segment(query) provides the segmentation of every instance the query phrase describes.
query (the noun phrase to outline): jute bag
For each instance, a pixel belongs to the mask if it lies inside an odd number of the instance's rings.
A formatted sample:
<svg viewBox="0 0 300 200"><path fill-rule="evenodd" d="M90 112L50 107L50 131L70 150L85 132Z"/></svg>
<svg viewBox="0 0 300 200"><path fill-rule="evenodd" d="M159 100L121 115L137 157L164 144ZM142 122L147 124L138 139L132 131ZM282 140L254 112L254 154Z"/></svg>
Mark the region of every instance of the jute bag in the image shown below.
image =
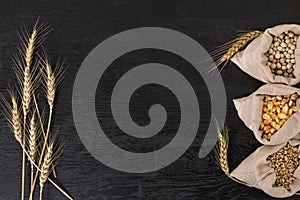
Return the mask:
<svg viewBox="0 0 300 200"><path fill-rule="evenodd" d="M279 150L286 145L286 143L274 146L269 146L265 145L259 148L244 160L230 175L235 178L246 183L248 186L257 188L262 190L269 195L275 197L279 198L283 198L288 197L293 195L300 190L300 167L297 167L293 174L295 178L294 182L290 184L290 192L282 186L278 187L272 187L276 179L276 175L274 169L269 166L269 161L266 161L268 157ZM288 142L293 146L299 145L300 141L293 139ZM298 147L298 158L300 151Z"/></svg>
<svg viewBox="0 0 300 200"><path fill-rule="evenodd" d="M247 97L236 99L233 100L236 109L240 118L248 128L252 130L256 138L260 143L268 145L276 145L284 143L293 138L297 136L298 138L300 131L300 97L296 101L296 106L297 112L291 115L279 130L271 137L270 141L261 138L262 131L259 130L262 119L262 113L263 101L264 95L286 95L291 94L296 92L296 93L300 94L300 89L285 85L277 84L266 84L253 93Z"/></svg>
<svg viewBox="0 0 300 200"><path fill-rule="evenodd" d="M300 25L292 24L286 24L280 25L271 28L266 29L260 36L256 38L251 42L249 43L245 49L236 53L231 59L238 67L251 76L257 79L267 83L282 83L290 85L294 85L300 82L300 42L298 38L295 51L295 57L296 63L295 61L296 66L293 71L294 77L292 78L281 76L274 75L271 70L266 64L267 58L265 54L269 49L272 42L273 36L277 36L286 31L291 31L296 34L300 34Z"/></svg>

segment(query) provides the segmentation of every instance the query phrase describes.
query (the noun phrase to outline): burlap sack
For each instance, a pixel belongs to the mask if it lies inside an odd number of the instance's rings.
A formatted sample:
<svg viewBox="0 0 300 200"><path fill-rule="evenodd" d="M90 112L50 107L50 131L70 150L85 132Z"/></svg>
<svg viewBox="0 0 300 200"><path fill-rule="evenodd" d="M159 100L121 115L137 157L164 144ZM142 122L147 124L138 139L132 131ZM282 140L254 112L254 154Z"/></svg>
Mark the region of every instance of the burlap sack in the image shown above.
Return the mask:
<svg viewBox="0 0 300 200"><path fill-rule="evenodd" d="M292 24L286 24L280 25L271 28L266 29L262 35L258 37L248 44L246 48L235 55L231 60L241 69L248 74L257 79L267 83L282 83L290 85L294 85L300 82L300 40L298 39L296 46L295 53L296 67L294 71L295 78L288 78L281 76L276 76L271 72L270 68L266 66L266 62L267 58L266 59L265 53L269 50L272 40L272 36L277 36L284 32L289 30L294 32L296 34L300 34L300 25Z"/></svg>
<svg viewBox="0 0 300 200"><path fill-rule="evenodd" d="M247 127L252 130L256 138L260 143L268 145L275 145L285 143L292 138L299 137L300 129L300 98L298 98L296 102L297 112L294 113L272 137L270 141L261 138L261 133L262 133L259 129L262 119L261 114L262 116L263 99L265 94L272 95L284 95L291 94L295 92L300 93L300 89L285 85L277 84L266 84L250 95L250 96L233 100L236 109L238 113L238 115Z"/></svg>
<svg viewBox="0 0 300 200"><path fill-rule="evenodd" d="M275 184L276 176L273 168L269 167L267 159L268 156L276 152L286 145L286 143L283 144L274 146L267 146L265 145L259 148L244 160L230 175L248 184L248 186L257 188L262 190L269 195L275 197L279 198L283 198L288 197L293 195L300 190L300 166L296 169L293 176L297 179L290 185L290 192L283 187L273 187L274 182ZM294 139L288 142L293 146L299 145L300 141ZM298 155L300 152L299 147L298 149Z"/></svg>

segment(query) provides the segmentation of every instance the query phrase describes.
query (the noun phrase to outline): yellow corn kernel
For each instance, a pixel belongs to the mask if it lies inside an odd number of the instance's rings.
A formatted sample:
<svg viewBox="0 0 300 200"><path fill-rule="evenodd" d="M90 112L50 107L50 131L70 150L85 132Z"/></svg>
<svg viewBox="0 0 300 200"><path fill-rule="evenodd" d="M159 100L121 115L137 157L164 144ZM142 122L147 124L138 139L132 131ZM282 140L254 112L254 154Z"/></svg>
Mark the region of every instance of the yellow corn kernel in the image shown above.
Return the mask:
<svg viewBox="0 0 300 200"><path fill-rule="evenodd" d="M264 131L267 132L265 131L270 131L271 127L272 126L268 125L264 127Z"/></svg>
<svg viewBox="0 0 300 200"><path fill-rule="evenodd" d="M276 106L281 104L281 102L280 101L276 101L275 103L274 101L274 105L276 105Z"/></svg>
<svg viewBox="0 0 300 200"><path fill-rule="evenodd" d="M281 126L287 121L284 119L280 121L279 124Z"/></svg>
<svg viewBox="0 0 300 200"><path fill-rule="evenodd" d="M262 118L267 120L271 118L269 114L265 113L262 115Z"/></svg>
<svg viewBox="0 0 300 200"><path fill-rule="evenodd" d="M269 101L267 104L267 107L270 111L273 107L273 102Z"/></svg>
<svg viewBox="0 0 300 200"><path fill-rule="evenodd" d="M286 104L285 104L282 109L282 113L287 114L288 114L289 108L290 107Z"/></svg>
<svg viewBox="0 0 300 200"><path fill-rule="evenodd" d="M287 115L283 113L279 113L278 115L279 119L286 119L287 117Z"/></svg>

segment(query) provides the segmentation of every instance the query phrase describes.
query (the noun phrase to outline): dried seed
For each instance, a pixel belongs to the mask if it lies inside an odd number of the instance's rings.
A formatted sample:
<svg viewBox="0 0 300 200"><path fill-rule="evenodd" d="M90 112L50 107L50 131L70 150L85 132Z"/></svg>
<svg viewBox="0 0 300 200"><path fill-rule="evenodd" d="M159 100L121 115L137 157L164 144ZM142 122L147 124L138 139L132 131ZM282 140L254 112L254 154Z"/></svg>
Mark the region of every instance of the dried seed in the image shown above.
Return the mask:
<svg viewBox="0 0 300 200"><path fill-rule="evenodd" d="M297 93L293 93L295 94L277 95L275 96L265 95L263 99L262 115L262 121L259 128L262 132L261 138L269 140L271 139L272 135L274 135L284 124L293 113L297 112L296 104L296 100L300 97Z"/></svg>
<svg viewBox="0 0 300 200"><path fill-rule="evenodd" d="M266 62L266 66L270 68L272 73L278 76L283 76L287 78L292 78L293 76L293 70L294 70L291 65L295 64L296 60L295 59L295 51L297 43L298 37L299 36L294 33L290 31L280 34L277 38L275 35L269 49L268 50L265 54L267 58ZM294 35L292 37L288 36L290 35ZM277 68L279 70L274 70Z"/></svg>
<svg viewBox="0 0 300 200"><path fill-rule="evenodd" d="M284 114L288 114L289 108L290 107L286 104L285 104L282 109L282 111Z"/></svg>
<svg viewBox="0 0 300 200"><path fill-rule="evenodd" d="M274 172L276 176L275 184L274 182L273 187L279 187L283 186L286 190L290 191L290 184L291 184L295 181L295 177L293 175L296 169L298 168L299 164L298 155L297 150L298 152L298 146L291 146L288 142L287 145L286 145L278 151L271 155L267 157L267 159L269 167L274 169ZM291 156L295 158L291 160Z"/></svg>
<svg viewBox="0 0 300 200"><path fill-rule="evenodd" d="M280 119L286 119L287 117L287 115L283 113L279 113L278 116Z"/></svg>
<svg viewBox="0 0 300 200"><path fill-rule="evenodd" d="M267 106L270 111L273 107L273 102L271 101L269 101L267 105Z"/></svg>
<svg viewBox="0 0 300 200"><path fill-rule="evenodd" d="M265 112L262 116L262 118L266 120L271 119L270 115L269 115L266 113Z"/></svg>
<svg viewBox="0 0 300 200"><path fill-rule="evenodd" d="M294 101L298 99L298 95L299 94L295 93L291 95L291 100L295 100Z"/></svg>

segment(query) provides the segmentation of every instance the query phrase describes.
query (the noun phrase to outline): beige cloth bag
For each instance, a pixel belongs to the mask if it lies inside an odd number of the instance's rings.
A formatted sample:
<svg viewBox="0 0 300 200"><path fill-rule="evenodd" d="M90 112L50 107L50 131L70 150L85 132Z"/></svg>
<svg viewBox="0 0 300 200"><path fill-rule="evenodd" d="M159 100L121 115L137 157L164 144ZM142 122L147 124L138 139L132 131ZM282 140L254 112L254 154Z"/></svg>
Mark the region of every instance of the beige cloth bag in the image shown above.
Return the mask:
<svg viewBox="0 0 300 200"><path fill-rule="evenodd" d="M300 98L297 99L296 104L297 110L283 125L271 138L271 140L269 141L265 139L261 139L261 131L259 130L260 124L262 120L262 110L263 98L265 94L272 95L284 95L291 94L296 92L300 95L300 89L285 85L277 84L266 84L261 87L256 91L247 97L236 99L233 100L236 109L238 113L238 115L247 127L252 130L256 138L260 143L268 145L276 145L280 144L285 143L291 139L299 136L300 130Z"/></svg>
<svg viewBox="0 0 300 200"><path fill-rule="evenodd" d="M268 51L272 41L272 36L277 36L284 32L289 30L294 32L296 34L300 34L300 25L292 24L285 24L283 25L279 25L272 28L266 29L263 34L252 41L248 45L245 49L237 53L231 60L241 69L248 74L253 77L264 82L269 83L282 83L290 85L294 85L300 82L300 40L298 39L296 46L295 52L296 66L293 72L296 78L288 78L281 76L276 76L271 72L270 68L266 66L266 62L267 58L266 59L265 53Z"/></svg>
<svg viewBox="0 0 300 200"><path fill-rule="evenodd" d="M276 152L286 145L286 143L283 144L274 146L267 146L265 145L259 148L244 160L230 175L248 184L248 186L257 188L262 190L269 195L275 197L285 198L293 195L300 190L300 166L295 170L294 175L296 179L290 186L290 192L283 187L273 187L274 182L275 184L276 176L273 168L269 167L267 159L268 156ZM288 141L292 146L299 145L300 141L295 139ZM300 152L299 147L298 149L298 155Z"/></svg>

